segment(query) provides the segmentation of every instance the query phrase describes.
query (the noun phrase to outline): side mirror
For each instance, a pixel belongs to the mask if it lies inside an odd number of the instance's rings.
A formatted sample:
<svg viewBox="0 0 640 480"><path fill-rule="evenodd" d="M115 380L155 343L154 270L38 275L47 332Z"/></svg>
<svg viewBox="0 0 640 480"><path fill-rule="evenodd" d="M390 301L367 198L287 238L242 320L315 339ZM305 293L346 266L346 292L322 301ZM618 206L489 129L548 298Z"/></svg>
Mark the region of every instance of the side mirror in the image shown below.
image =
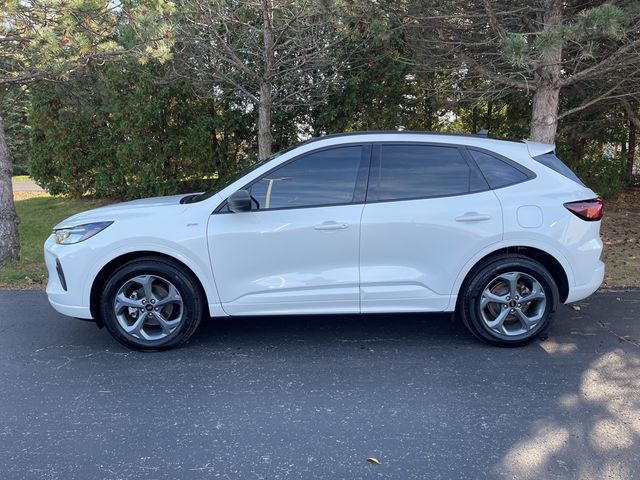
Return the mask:
<svg viewBox="0 0 640 480"><path fill-rule="evenodd" d="M250 194L247 190L239 190L228 197L227 202L228 206L231 211L235 213L246 212L251 210L251 202L252 202Z"/></svg>

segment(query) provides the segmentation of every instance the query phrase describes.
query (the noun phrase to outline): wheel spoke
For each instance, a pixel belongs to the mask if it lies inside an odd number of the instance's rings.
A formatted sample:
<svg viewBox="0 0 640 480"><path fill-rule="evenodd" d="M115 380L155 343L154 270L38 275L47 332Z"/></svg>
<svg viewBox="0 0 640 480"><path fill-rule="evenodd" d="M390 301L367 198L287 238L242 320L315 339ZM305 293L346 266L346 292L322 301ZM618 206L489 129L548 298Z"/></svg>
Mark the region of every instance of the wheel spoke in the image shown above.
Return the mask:
<svg viewBox="0 0 640 480"><path fill-rule="evenodd" d="M174 303L182 304L182 299L177 289L173 285L169 284L169 291L167 295L163 298L157 300L156 307L162 307Z"/></svg>
<svg viewBox="0 0 640 480"><path fill-rule="evenodd" d="M162 329L164 334L167 335L171 333L172 329L180 323L180 318L173 320L167 320L161 313L157 312L153 312L153 315L160 325Z"/></svg>
<svg viewBox="0 0 640 480"><path fill-rule="evenodd" d="M495 319L491 321L487 321L486 323L489 328L503 332L504 330L503 326L504 322L508 316L510 310L506 309L502 309Z"/></svg>
<svg viewBox="0 0 640 480"><path fill-rule="evenodd" d="M481 302L481 308L485 308L489 303L493 303L502 304L507 303L505 296L497 295L489 291L488 288L483 291Z"/></svg>
<svg viewBox="0 0 640 480"><path fill-rule="evenodd" d="M122 309L127 307L132 308L142 308L143 306L142 301L137 299L133 299L128 297L122 292L117 295L116 300L115 307L116 313L119 313Z"/></svg>
<svg viewBox="0 0 640 480"><path fill-rule="evenodd" d="M519 272L512 272L501 275L501 278L505 279L508 282L510 299L514 299L518 294L518 281L521 275Z"/></svg>
<svg viewBox="0 0 640 480"><path fill-rule="evenodd" d="M515 315L519 320L523 327L526 331L530 330L534 325L535 323L536 322L529 317L523 312L519 309L515 309Z"/></svg>
<svg viewBox="0 0 640 480"><path fill-rule="evenodd" d="M537 281L533 281L532 285L532 289L526 296L522 297L521 302L524 303L529 303L535 300L540 300L545 298L544 292L540 285Z"/></svg>
<svg viewBox="0 0 640 480"><path fill-rule="evenodd" d="M141 275L134 278L133 281L141 285L143 289L145 298L149 302L152 300L157 300L152 290L152 285L154 277L150 275Z"/></svg>
<svg viewBox="0 0 640 480"><path fill-rule="evenodd" d="M128 325L123 326L123 327L127 333L135 335L142 338L141 330L146 320L146 314L141 313L132 325L128 326Z"/></svg>

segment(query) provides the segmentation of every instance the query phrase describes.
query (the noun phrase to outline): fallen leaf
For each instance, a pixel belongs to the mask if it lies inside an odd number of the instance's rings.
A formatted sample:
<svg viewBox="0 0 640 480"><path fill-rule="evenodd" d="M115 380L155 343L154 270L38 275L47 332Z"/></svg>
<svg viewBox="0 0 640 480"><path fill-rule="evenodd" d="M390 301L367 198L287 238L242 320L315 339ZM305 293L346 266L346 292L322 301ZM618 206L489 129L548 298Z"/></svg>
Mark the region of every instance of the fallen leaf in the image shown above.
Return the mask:
<svg viewBox="0 0 640 480"><path fill-rule="evenodd" d="M580 311L581 309L582 308L578 305L575 304L571 305L571 307L573 310Z"/></svg>
<svg viewBox="0 0 640 480"><path fill-rule="evenodd" d="M379 465L381 465L381 463L377 458L373 457L368 457L367 460L368 462L373 463Z"/></svg>

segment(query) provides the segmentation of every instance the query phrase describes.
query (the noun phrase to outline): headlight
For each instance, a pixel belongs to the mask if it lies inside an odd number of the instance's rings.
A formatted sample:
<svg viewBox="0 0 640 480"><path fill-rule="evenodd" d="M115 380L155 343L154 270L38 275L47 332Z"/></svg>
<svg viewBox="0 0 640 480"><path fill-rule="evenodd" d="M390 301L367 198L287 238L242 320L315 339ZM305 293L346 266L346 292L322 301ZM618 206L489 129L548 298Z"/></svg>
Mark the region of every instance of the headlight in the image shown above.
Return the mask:
<svg viewBox="0 0 640 480"><path fill-rule="evenodd" d="M56 243L65 245L78 243L90 238L103 230L113 223L111 220L107 222L99 222L86 224L68 228L62 228L54 230L55 239Z"/></svg>

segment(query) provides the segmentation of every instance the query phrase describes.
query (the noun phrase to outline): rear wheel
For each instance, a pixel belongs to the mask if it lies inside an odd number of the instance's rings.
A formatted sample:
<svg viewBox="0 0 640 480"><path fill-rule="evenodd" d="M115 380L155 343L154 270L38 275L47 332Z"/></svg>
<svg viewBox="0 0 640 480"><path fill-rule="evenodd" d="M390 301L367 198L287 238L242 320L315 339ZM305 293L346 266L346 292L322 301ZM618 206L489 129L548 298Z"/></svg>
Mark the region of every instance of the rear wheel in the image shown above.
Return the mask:
<svg viewBox="0 0 640 480"><path fill-rule="evenodd" d="M459 308L459 313L466 327L477 337L488 343L501 346L518 346L529 342L534 339L546 329L557 307L559 294L554 279L544 266L522 255L506 255L492 259L475 270L463 286Z"/></svg>
<svg viewBox="0 0 640 480"><path fill-rule="evenodd" d="M198 326L203 313L203 297L197 284L190 274L177 265L161 259L144 259L127 263L113 273L106 283L101 296L100 307L102 318L107 329L117 341L131 348L143 350L157 350L173 348L188 340Z"/></svg>

